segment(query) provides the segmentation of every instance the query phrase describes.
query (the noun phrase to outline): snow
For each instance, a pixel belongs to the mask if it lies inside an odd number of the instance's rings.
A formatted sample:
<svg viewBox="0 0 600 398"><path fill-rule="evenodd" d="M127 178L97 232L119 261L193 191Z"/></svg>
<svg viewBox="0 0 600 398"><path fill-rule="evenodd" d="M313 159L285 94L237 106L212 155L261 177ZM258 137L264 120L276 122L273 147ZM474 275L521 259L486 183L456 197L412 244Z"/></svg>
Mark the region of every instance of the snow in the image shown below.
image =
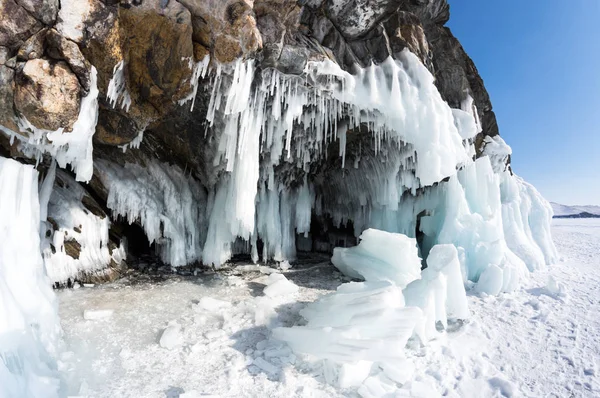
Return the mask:
<svg viewBox="0 0 600 398"><path fill-rule="evenodd" d="M282 327L303 330L313 328L320 338L298 341L318 355L339 357L339 339L329 346L322 338L328 334L321 325L332 325L330 334L354 319L355 330L370 336L382 333L359 316L372 304L392 313L402 310L401 292L388 282L367 282L344 284L337 293L334 289L342 283L331 266L324 264L317 266L298 264L284 275L300 288L294 296L264 297L256 286L263 286L268 277L258 271L229 269L188 279L172 278L158 284L123 280L115 284L59 292L61 317L68 351L59 357L68 394L78 394L83 381L87 384L90 396L163 397L169 391L191 394L231 397L244 395L281 397L298 396L332 397L353 396L379 396L383 391L398 396L536 396L597 396L600 392L600 344L600 307L598 301L600 281L600 220L561 220L553 221L553 235L563 261L531 273L515 291L494 296L482 294L470 283L466 291L470 315L469 321L448 321L448 327L423 346L413 339L398 349L388 343L385 351L370 349L354 351L354 355L364 355L364 359L341 364L303 354L293 354L287 345L273 338L272 333ZM158 343L165 326L175 320L181 327L183 344L171 350L162 349ZM96 307L100 303L116 311L100 328L80 317L83 310ZM448 246L433 250L432 264L446 264L456 277L456 259ZM550 276L569 293L568 301L556 296L547 288ZM335 308L347 308L342 297L359 299L354 318ZM200 313L197 307L204 297L228 302ZM397 358L375 363L378 353L388 356L398 353ZM380 288L367 289L365 285L380 284ZM374 299L375 292L389 299ZM365 311L371 317L377 317L377 312Z"/></svg>
<svg viewBox="0 0 600 398"><path fill-rule="evenodd" d="M113 315L114 311L115 310L85 310L83 314L84 319L87 320L98 320L102 319L109 318Z"/></svg>
<svg viewBox="0 0 600 398"><path fill-rule="evenodd" d="M282 274L274 273L268 276L267 285L262 292L267 296L272 298L274 297L297 293L299 289L297 285L290 281Z"/></svg>
<svg viewBox="0 0 600 398"><path fill-rule="evenodd" d="M568 216L573 216L578 215L582 213L587 213L600 216L600 206L586 205L588 206L569 206L551 202L551 204L555 217L557 216L561 217Z"/></svg>
<svg viewBox="0 0 600 398"><path fill-rule="evenodd" d="M40 205L38 195L38 173L31 165L24 165L13 160L0 157L0 396L9 398L57 396L60 385L60 381L54 357L57 347L60 328L57 312L55 297L51 289L51 284L44 272L44 266L40 251Z"/></svg>

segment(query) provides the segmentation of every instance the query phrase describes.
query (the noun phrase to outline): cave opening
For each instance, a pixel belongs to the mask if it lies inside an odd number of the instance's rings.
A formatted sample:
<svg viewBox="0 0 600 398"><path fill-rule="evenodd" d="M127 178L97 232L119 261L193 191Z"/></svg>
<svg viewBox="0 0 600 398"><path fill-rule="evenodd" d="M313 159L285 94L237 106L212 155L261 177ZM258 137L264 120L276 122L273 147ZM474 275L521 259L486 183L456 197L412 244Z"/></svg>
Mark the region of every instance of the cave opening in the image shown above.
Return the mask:
<svg viewBox="0 0 600 398"><path fill-rule="evenodd" d="M152 260L152 262L158 262L159 260L155 248L155 243L150 244L142 227L135 223L132 224L124 223L121 226L121 232L122 236L126 242L127 252L128 264L133 265L139 264L143 260Z"/></svg>
<svg viewBox="0 0 600 398"><path fill-rule="evenodd" d="M422 222L424 217L430 216L430 212L426 210L422 210L416 217L415 230L415 236L419 255L421 258L422 270L427 268L427 264L426 259L431 249L429 242L429 238L423 230Z"/></svg>

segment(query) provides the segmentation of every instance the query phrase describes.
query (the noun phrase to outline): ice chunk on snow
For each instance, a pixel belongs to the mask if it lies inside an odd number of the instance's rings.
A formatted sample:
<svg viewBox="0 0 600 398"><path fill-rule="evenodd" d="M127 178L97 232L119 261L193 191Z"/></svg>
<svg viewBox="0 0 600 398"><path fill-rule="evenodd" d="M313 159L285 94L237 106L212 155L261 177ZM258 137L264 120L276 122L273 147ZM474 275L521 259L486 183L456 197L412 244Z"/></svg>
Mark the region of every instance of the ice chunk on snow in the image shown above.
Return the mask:
<svg viewBox="0 0 600 398"><path fill-rule="evenodd" d="M290 281L282 274L272 273L269 277L267 281L267 285L264 289L263 292L266 296L271 297L275 297L292 294L298 292L299 289L297 285Z"/></svg>
<svg viewBox="0 0 600 398"><path fill-rule="evenodd" d="M359 395L363 398L377 398L387 396L394 396L392 395L397 389L395 383L384 375L383 373L370 377L369 377L357 391Z"/></svg>
<svg viewBox="0 0 600 398"><path fill-rule="evenodd" d="M279 369L275 366L261 357L258 357L253 360L252 365L256 366L262 370L270 374L275 374L277 373Z"/></svg>
<svg viewBox="0 0 600 398"><path fill-rule="evenodd" d="M322 359L328 359L339 362L374 361L403 358L404 347L422 313L418 308L403 308L404 303L400 289L389 282L361 282L341 285L335 293L323 297L317 301L308 305L300 314L307 320L306 326L297 326L289 328L277 328L273 330L273 336L278 339L287 342L295 352L310 354Z"/></svg>
<svg viewBox="0 0 600 398"><path fill-rule="evenodd" d="M436 323L440 321L445 328L449 319L467 319L470 315L456 248L452 245L436 245L431 250L427 260L427 268L422 271L422 278L411 283L403 292L407 305L416 306L423 310L423 316L417 325L415 332L424 344L436 336Z"/></svg>
<svg viewBox="0 0 600 398"><path fill-rule="evenodd" d="M421 264L415 239L401 234L391 233L374 229L368 229L361 234L359 246L351 248L335 248L331 262L343 273L351 277L368 281L390 281L403 288L411 282L420 277Z"/></svg>
<svg viewBox="0 0 600 398"><path fill-rule="evenodd" d="M437 245L432 248L427 258L427 265L431 270L443 273L447 279L447 292L444 300L448 319L467 319L470 315L458 257L458 253L456 249L453 245Z"/></svg>
<svg viewBox="0 0 600 398"><path fill-rule="evenodd" d="M551 295L559 297L565 297L567 296L567 292L565 286L561 283L558 282L554 277L550 276L549 275L548 280L546 285L546 289L550 294Z"/></svg>
<svg viewBox="0 0 600 398"><path fill-rule="evenodd" d="M220 300L209 297L202 297L199 302L196 308L199 309L208 311L213 312L218 312L221 310L226 309L231 307L231 303L227 301Z"/></svg>
<svg viewBox="0 0 600 398"><path fill-rule="evenodd" d="M379 364L384 374L390 379L399 384L403 384L410 380L415 370L415 367L413 362L407 359L403 359L405 360L387 361Z"/></svg>
<svg viewBox="0 0 600 398"><path fill-rule="evenodd" d="M183 344L183 336L182 332L181 327L177 322L170 322L169 326L164 330L161 336L159 343L161 347L171 350Z"/></svg>
<svg viewBox="0 0 600 398"><path fill-rule="evenodd" d="M342 364L339 370L337 385L342 389L360 386L363 382L370 374L373 363L369 361L358 361L353 363L346 363Z"/></svg>
<svg viewBox="0 0 600 398"><path fill-rule="evenodd" d="M503 282L503 270L499 267L491 263L481 275L478 282L477 281L476 289L480 292L495 296L499 294L502 290Z"/></svg>
<svg viewBox="0 0 600 398"><path fill-rule="evenodd" d="M112 316L114 312L114 310L110 309L106 310L85 310L83 316L85 320L98 320L108 318Z"/></svg>
<svg viewBox="0 0 600 398"><path fill-rule="evenodd" d="M40 251L40 206L38 196L38 173L31 165L23 165L16 161L0 157L0 337L0 397L22 397L29 398L47 396L58 396L60 381L56 369L55 351L60 329L57 309L50 282L44 272L44 267Z"/></svg>

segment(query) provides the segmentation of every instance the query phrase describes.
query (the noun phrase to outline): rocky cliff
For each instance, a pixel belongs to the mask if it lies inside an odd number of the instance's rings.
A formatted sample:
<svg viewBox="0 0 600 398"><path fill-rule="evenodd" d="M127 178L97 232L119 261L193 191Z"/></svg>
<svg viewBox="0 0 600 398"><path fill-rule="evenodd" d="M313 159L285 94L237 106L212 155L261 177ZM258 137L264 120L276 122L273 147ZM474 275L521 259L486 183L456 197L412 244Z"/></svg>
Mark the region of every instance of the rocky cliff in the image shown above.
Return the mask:
<svg viewBox="0 0 600 398"><path fill-rule="evenodd" d="M132 233L143 234L165 263L177 266L198 262L218 266L238 253L250 253L254 260L293 259L297 250L331 250L333 245L349 244L369 225L418 237L423 253L440 239L441 226L425 228L423 224L447 207L440 186L482 156L490 159L495 174L506 173L511 150L498 137L498 128L490 100L477 69L449 28L450 6L443 0L0 0L0 155L38 165L54 188L49 200L44 253L53 280L60 283L70 278L103 280L115 277L124 265L125 239L136 240Z"/></svg>

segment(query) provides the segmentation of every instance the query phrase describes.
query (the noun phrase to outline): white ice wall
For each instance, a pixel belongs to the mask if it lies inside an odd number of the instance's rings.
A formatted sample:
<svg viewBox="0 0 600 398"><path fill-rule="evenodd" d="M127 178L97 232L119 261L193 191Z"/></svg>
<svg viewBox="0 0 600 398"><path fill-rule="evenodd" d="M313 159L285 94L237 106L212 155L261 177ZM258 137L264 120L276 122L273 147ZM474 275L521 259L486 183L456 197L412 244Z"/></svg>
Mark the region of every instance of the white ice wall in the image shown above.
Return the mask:
<svg viewBox="0 0 600 398"><path fill-rule="evenodd" d="M0 157L0 396L8 398L30 398L58 396L60 384L57 374L56 364L53 358L60 329L54 295L51 289L51 284L44 271L44 265L40 251L40 205L38 197L38 172L31 166Z"/></svg>

